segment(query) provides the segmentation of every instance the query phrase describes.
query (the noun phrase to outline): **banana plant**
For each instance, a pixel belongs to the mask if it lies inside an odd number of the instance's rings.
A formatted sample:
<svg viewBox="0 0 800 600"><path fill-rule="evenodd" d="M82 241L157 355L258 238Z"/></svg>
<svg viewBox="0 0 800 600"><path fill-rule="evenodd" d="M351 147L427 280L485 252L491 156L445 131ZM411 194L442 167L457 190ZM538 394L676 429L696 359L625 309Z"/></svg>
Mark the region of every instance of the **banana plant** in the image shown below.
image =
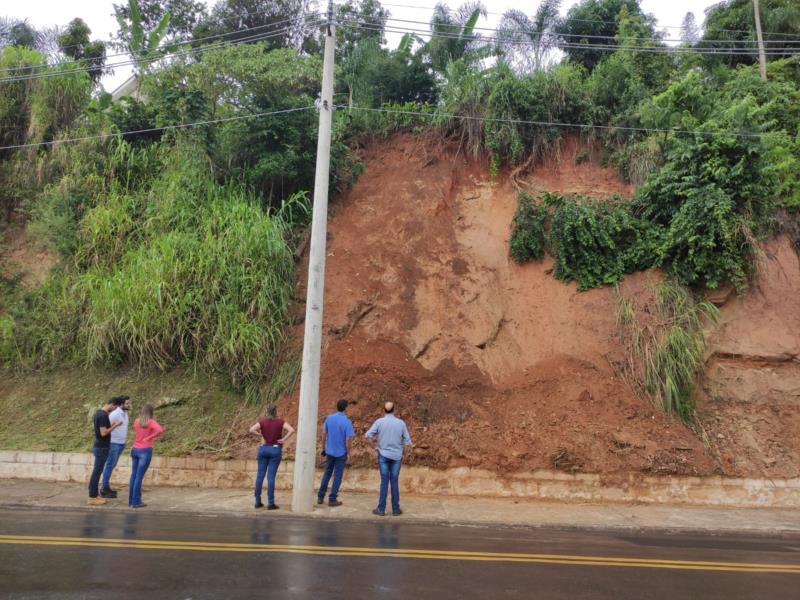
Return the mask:
<svg viewBox="0 0 800 600"><path fill-rule="evenodd" d="M118 10L115 15L120 28L120 34L125 43L127 49L133 57L136 65L136 74L139 78L150 63L152 58L156 57L166 36L171 16L169 10L165 13L152 31L146 32L143 26L143 18L137 0L129 0L129 20Z"/></svg>

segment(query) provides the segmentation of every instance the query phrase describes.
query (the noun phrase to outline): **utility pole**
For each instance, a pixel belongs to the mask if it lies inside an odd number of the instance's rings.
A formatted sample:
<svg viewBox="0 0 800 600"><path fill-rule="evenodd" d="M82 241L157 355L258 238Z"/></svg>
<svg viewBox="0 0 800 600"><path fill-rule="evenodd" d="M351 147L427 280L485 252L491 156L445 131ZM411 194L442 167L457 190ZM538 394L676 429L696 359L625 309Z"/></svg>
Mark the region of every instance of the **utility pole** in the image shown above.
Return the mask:
<svg viewBox="0 0 800 600"><path fill-rule="evenodd" d="M755 23L757 38L759 53L760 75L762 81L767 81L767 71L766 58L763 40L760 15L759 0L753 0L755 19Z"/></svg>
<svg viewBox="0 0 800 600"><path fill-rule="evenodd" d="M333 88L335 33L333 22L333 1L329 0L324 52L322 89L319 109L320 115L310 245L305 323L296 448L293 481L292 512L303 513L311 512L313 505L316 452L320 370L320 356L323 315L324 273L325 269L331 135L333 104Z"/></svg>

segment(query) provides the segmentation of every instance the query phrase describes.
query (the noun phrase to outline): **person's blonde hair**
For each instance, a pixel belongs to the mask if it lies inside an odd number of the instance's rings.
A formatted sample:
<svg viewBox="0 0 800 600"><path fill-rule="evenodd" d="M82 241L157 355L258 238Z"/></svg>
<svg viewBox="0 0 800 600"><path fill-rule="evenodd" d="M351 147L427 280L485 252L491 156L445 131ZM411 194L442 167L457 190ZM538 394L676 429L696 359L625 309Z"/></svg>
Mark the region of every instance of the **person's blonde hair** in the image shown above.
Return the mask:
<svg viewBox="0 0 800 600"><path fill-rule="evenodd" d="M153 418L154 408L151 404L144 404L141 409L138 419L139 425L141 427L147 427L150 419Z"/></svg>

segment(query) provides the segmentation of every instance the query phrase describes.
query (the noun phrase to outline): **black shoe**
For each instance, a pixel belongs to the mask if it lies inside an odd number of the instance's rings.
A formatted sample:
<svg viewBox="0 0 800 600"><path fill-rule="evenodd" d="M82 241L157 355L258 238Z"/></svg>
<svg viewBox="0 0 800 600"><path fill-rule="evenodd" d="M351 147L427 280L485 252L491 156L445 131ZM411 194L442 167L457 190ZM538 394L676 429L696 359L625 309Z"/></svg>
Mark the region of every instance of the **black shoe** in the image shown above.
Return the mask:
<svg viewBox="0 0 800 600"><path fill-rule="evenodd" d="M343 503L341 501L335 500L333 501L329 501L328 506L330 507L334 507L341 506Z"/></svg>
<svg viewBox="0 0 800 600"><path fill-rule="evenodd" d="M377 509L373 509L372 514L379 516L385 516L386 514L385 512L381 511L376 508Z"/></svg>
<svg viewBox="0 0 800 600"><path fill-rule="evenodd" d="M318 498L317 500L317 504L319 505L323 505L324 503L324 498Z"/></svg>
<svg viewBox="0 0 800 600"><path fill-rule="evenodd" d="M258 509L264 507L264 504L260 502L256 502L254 506L255 509Z"/></svg>
<svg viewBox="0 0 800 600"><path fill-rule="evenodd" d="M403 511L400 509L396 510L398 511L392 511L392 515L395 516L399 516L403 514Z"/></svg>
<svg viewBox="0 0 800 600"><path fill-rule="evenodd" d="M279 506L274 504L271 504L267 506L267 510L275 510L279 509Z"/></svg>
<svg viewBox="0 0 800 600"><path fill-rule="evenodd" d="M117 492L113 490L109 489L107 490L101 490L100 495L101 497L106 498L117 498Z"/></svg>

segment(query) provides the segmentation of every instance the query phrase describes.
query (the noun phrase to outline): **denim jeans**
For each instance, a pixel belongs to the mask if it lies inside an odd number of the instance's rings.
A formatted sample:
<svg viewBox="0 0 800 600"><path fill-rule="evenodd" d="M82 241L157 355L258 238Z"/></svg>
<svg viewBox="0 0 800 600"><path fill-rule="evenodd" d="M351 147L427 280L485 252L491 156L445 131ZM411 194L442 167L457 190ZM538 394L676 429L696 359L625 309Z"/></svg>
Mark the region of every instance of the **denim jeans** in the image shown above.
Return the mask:
<svg viewBox="0 0 800 600"><path fill-rule="evenodd" d="M89 498L97 498L99 493L98 491L99 481L109 454L109 448L103 448L93 447L94 465L89 482Z"/></svg>
<svg viewBox="0 0 800 600"><path fill-rule="evenodd" d="M259 447L257 455L258 468L255 489L255 499L256 503L261 503L262 491L263 483L265 475L267 476L267 489L268 505L275 505L275 480L278 468L280 464L283 450L279 447L263 445Z"/></svg>
<svg viewBox="0 0 800 600"><path fill-rule="evenodd" d="M347 459L347 454L340 457L333 457L329 455L326 456L326 464L318 494L318 500L322 502L326 494L331 476L333 475L333 483L329 499L330 502L335 502L338 496L338 492L341 484Z"/></svg>
<svg viewBox="0 0 800 600"><path fill-rule="evenodd" d="M129 489L129 506L136 506L142 504L141 492L142 482L152 459L153 451L152 447L148 448L133 448L131 452L131 475Z"/></svg>
<svg viewBox="0 0 800 600"><path fill-rule="evenodd" d="M117 464L118 460L125 448L125 444L111 443L108 458L106 461L102 479L102 490L104 491L109 489L110 485L110 479L113 471Z"/></svg>
<svg viewBox="0 0 800 600"><path fill-rule="evenodd" d="M378 459L380 474L381 478L379 500L377 508L380 512L385 512L388 488L391 483L392 507L392 511L397 513L400 509L399 496L399 475L401 464L401 460L395 460L389 459L379 454Z"/></svg>

